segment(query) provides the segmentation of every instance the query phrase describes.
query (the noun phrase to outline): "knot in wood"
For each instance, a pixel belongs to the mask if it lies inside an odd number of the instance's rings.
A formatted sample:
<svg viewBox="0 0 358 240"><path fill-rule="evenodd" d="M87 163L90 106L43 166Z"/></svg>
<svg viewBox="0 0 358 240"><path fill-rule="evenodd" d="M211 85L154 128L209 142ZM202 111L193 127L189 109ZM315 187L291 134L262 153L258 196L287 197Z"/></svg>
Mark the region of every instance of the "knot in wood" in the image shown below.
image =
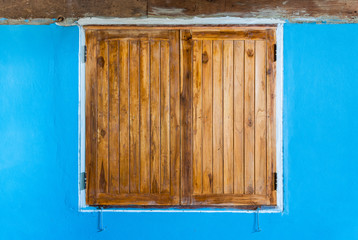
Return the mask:
<svg viewBox="0 0 358 240"><path fill-rule="evenodd" d="M252 127L253 124L252 119L248 119L248 126L251 127Z"/></svg>
<svg viewBox="0 0 358 240"><path fill-rule="evenodd" d="M97 63L102 69L104 66L104 59L101 55L101 57L98 57L97 59Z"/></svg>
<svg viewBox="0 0 358 240"><path fill-rule="evenodd" d="M101 129L100 133L103 138L106 134L106 131L102 129Z"/></svg>
<svg viewBox="0 0 358 240"><path fill-rule="evenodd" d="M202 54L202 63L204 63L204 64L208 62L209 58L208 59L208 55L206 51Z"/></svg>
<svg viewBox="0 0 358 240"><path fill-rule="evenodd" d="M247 54L249 57L253 57L254 56L254 52L253 49L249 49L247 50Z"/></svg>

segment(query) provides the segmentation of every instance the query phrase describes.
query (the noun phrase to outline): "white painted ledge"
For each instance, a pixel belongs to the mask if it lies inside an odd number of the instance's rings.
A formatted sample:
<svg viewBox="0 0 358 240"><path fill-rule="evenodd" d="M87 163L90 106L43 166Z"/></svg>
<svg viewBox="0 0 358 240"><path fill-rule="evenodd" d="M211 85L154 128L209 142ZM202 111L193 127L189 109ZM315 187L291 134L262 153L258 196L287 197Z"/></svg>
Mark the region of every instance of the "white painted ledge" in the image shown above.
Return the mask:
<svg viewBox="0 0 358 240"><path fill-rule="evenodd" d="M248 18L226 17L221 17L201 18L197 17L189 18L107 18L91 17L89 18L80 18L77 22L80 26L89 25L201 25L234 24L242 24L246 25L261 24L281 24L285 22L285 21L277 19L273 19L257 18Z"/></svg>

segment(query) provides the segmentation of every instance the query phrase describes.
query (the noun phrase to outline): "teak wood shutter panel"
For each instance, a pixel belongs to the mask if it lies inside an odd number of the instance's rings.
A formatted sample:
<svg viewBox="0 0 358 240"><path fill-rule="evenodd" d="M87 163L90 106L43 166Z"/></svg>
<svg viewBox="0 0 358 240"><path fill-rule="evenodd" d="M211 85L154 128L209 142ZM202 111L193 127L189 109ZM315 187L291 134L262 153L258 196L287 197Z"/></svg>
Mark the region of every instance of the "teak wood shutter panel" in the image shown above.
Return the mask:
<svg viewBox="0 0 358 240"><path fill-rule="evenodd" d="M179 175L180 153L179 110L179 31L170 30L158 31L153 30L131 31L108 31L86 30L88 56L86 67L86 156L88 177L87 200L88 205L174 205L179 204Z"/></svg>
<svg viewBox="0 0 358 240"><path fill-rule="evenodd" d="M228 30L208 30L195 29L182 31L181 37L182 45L182 73L183 77L182 104L182 121L188 126L183 130L182 151L182 201L187 205L227 206L250 205L276 205L276 193L274 189L273 176L275 169L275 76L274 50L275 38L274 29L254 30L237 28ZM185 139L187 134L192 139Z"/></svg>
<svg viewBox="0 0 358 240"><path fill-rule="evenodd" d="M87 201L88 205L156 205L207 206L276 205L276 200L273 179L275 164L275 74L274 49L275 37L274 28L188 28L179 30L147 28L86 27L86 40L88 55L86 66L86 137Z"/></svg>

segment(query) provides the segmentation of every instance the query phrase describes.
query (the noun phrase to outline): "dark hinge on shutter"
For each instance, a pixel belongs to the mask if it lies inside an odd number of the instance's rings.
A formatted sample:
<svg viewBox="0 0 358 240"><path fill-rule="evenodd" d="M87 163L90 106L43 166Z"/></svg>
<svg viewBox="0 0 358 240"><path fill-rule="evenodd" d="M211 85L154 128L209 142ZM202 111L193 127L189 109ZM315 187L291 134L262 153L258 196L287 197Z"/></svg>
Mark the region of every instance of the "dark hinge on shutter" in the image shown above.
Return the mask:
<svg viewBox="0 0 358 240"><path fill-rule="evenodd" d="M86 188L87 179L86 176L86 172L82 172L80 178L81 176L80 183L80 188L81 190L85 190Z"/></svg>
<svg viewBox="0 0 358 240"><path fill-rule="evenodd" d="M87 57L87 46L85 45L83 49L83 53L84 63L86 63Z"/></svg>
<svg viewBox="0 0 358 240"><path fill-rule="evenodd" d="M274 175L274 180L273 178L274 184L274 190L277 190L277 172L275 172Z"/></svg>
<svg viewBox="0 0 358 240"><path fill-rule="evenodd" d="M274 62L276 62L277 58L277 44L274 44Z"/></svg>

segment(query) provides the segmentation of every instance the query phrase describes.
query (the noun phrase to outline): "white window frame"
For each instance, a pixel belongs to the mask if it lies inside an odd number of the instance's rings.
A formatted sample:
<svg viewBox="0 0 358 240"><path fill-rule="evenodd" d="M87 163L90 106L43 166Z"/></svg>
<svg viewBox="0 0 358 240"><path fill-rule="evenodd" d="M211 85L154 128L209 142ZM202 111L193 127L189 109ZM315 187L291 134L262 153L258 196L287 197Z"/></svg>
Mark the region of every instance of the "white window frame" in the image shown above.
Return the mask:
<svg viewBox="0 0 358 240"><path fill-rule="evenodd" d="M160 18L148 18L144 19L128 18L116 18L112 19L92 18L83 18L78 20L79 30L79 97L78 140L78 212L95 212L99 211L110 212L185 212L228 213L251 213L259 211L261 213L284 213L284 191L283 180L284 176L283 167L283 138L282 134L283 108L283 26L284 22L280 20L270 19L240 18L228 17L221 17L217 18L193 18L189 19L183 18L172 18L168 19ZM83 51L85 44L85 32L82 26L89 25L180 25L203 25L224 25L228 24L237 25L260 25L273 24L277 25L276 36L277 51L276 70L276 154L277 188L277 206L274 207L264 206L257 210L250 210L229 208L225 209L204 208L196 209L155 209L133 209L127 208L123 209L115 208L101 210L97 208L86 205L86 195L85 190L81 190L81 173L85 172L85 65Z"/></svg>

